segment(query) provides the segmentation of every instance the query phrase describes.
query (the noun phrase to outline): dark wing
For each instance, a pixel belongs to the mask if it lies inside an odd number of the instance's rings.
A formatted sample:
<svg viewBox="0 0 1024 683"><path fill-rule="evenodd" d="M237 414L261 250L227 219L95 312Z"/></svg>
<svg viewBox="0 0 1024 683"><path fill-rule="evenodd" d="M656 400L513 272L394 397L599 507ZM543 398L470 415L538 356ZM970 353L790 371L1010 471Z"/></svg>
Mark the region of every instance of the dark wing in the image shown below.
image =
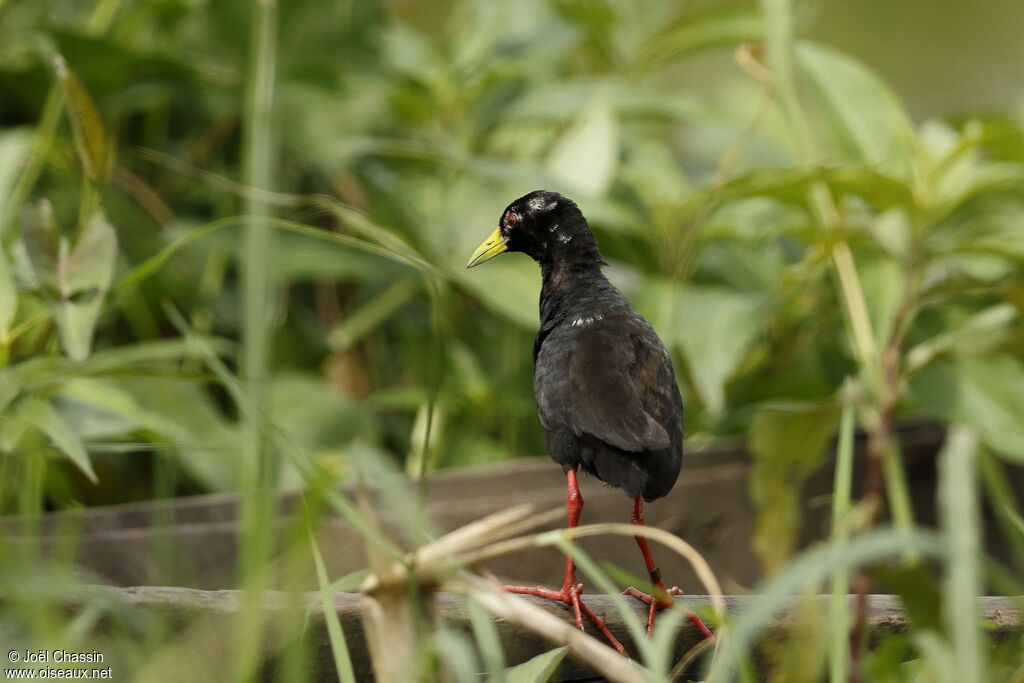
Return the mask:
<svg viewBox="0 0 1024 683"><path fill-rule="evenodd" d="M541 421L546 429L568 428L576 435L589 434L621 450L635 452L662 450L671 447L674 433L679 433L681 404L670 361L660 341L646 322L630 316L603 321L592 327L573 328L567 334L549 337L539 357L535 387Z"/></svg>

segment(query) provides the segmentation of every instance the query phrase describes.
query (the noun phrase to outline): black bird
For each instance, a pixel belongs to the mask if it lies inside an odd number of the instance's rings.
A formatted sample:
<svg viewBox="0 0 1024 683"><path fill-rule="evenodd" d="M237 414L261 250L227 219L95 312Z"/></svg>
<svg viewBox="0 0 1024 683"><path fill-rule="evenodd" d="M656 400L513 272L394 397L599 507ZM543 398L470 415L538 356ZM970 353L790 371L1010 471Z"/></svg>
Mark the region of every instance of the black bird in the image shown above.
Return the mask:
<svg viewBox="0 0 1024 683"><path fill-rule="evenodd" d="M575 474L579 468L624 491L634 500L632 523L643 525L642 503L665 496L675 484L681 466L683 406L669 353L653 328L602 273L603 260L596 239L575 202L557 193L537 190L516 200L503 211L498 227L473 254L467 267L478 265L508 250L525 253L541 265L540 326L533 347L535 397L549 455L567 474L567 508L569 529L577 526L583 504ZM537 587L505 586L506 590L559 600L573 608L577 627L582 628L582 614L586 614L621 652L622 648L597 616L578 599L583 586L576 581L574 560L568 556L562 589L558 591ZM673 605L671 595L680 591L666 588L644 537L635 536L655 590L653 596L632 588L625 591L650 605L647 627L651 631L656 609ZM711 633L694 614L690 619L710 638Z"/></svg>

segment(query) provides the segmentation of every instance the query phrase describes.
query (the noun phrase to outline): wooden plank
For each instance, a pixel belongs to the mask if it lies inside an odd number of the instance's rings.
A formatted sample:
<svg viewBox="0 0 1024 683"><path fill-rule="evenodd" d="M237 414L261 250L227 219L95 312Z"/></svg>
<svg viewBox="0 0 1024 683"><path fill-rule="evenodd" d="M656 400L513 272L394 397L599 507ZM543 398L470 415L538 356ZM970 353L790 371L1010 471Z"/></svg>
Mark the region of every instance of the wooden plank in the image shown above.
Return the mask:
<svg viewBox="0 0 1024 683"><path fill-rule="evenodd" d="M180 588L146 587L118 588L86 587L81 594L66 601L67 610L73 614L99 597L108 604L149 613L171 623L193 658L209 657L226 666L230 664L229 640L221 637L235 628L243 594L238 591L203 591ZM359 680L372 680L372 667L368 658L360 611L359 594L340 593L333 596L333 604L347 638L355 672ZM336 680L331 652L318 593L299 595L303 610L308 608L310 617L305 631L312 653L312 664L317 680ZM273 668L274 659L297 633L287 626L286 613L292 596L271 591L266 596L264 611L267 619L266 670L268 677ZM978 600L979 616L988 622L990 637L1020 630L1022 615L1017 599L1003 597L983 597ZM552 647L537 636L499 620L495 622L508 666L520 663ZM869 596L869 627L873 633L900 632L907 628L907 617L897 597L885 595ZM611 630L636 658L636 648L620 615L607 596L585 595L588 606L606 620ZM438 594L435 601L436 613L447 625L469 633L468 614L462 597L452 594ZM557 681L593 680L595 674L586 663L569 659L559 670ZM685 655L702 638L688 622L684 621L674 649L676 659ZM556 603L531 597L521 597L569 623L572 617L566 608ZM203 681L203 671L212 681L231 672L218 670L214 667L199 672L194 668L183 671L181 680ZM750 596L725 596L727 611L734 616L743 612L754 598ZM773 618L768 630L780 627L792 620L798 608L795 603ZM709 599L691 594L680 599L688 608L701 610L709 608ZM630 600L637 616L643 618L647 608L637 601ZM830 596L823 595L812 598L826 612ZM166 681L176 681L172 667L161 671Z"/></svg>
<svg viewBox="0 0 1024 683"><path fill-rule="evenodd" d="M44 546L71 545L71 555L82 568L117 585L173 585L210 589L234 587L238 528L235 519L238 497L232 493L53 513L43 518ZM703 554L725 586L752 586L761 576L751 545L755 511L748 492L749 454L736 443L688 452L680 481L669 496L646 506L647 522L686 539ZM564 480L558 467L544 457L440 472L433 474L427 491L426 514L440 534L492 513L528 501L542 511L564 505ZM942 428L929 422L902 425L899 434L914 490L917 518L926 522L933 518L934 456L943 438ZM365 566L362 538L344 519L328 515L317 533L330 576L337 577ZM517 583L548 584L559 580L563 558L554 549L537 549L491 561L487 567L501 578ZM802 487L803 546L823 537L827 533L828 507L821 502L831 489L831 467L828 463ZM624 494L589 477L581 477L584 500L583 523L629 521L630 502ZM626 537L585 538L580 545L595 557L642 576L643 568L634 544ZM655 552L667 581L689 590L699 590L694 574L683 560L656 547ZM281 493L278 529L286 529L295 493ZM16 518L0 518L0 526L16 546L20 523ZM399 520L383 519L394 538L401 537ZM1000 557L999 539L993 538L988 553ZM307 588L316 585L311 572Z"/></svg>

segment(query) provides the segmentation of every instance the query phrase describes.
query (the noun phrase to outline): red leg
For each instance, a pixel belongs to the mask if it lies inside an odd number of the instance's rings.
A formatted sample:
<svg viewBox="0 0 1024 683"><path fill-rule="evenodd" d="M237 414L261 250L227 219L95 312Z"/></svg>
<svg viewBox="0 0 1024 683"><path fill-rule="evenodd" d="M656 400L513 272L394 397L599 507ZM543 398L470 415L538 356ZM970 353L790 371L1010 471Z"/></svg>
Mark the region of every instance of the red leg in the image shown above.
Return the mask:
<svg viewBox="0 0 1024 683"><path fill-rule="evenodd" d="M585 614L617 651L626 656L625 649L618 640L608 629L604 621L585 605L580 598L583 588L582 584L577 581L575 563L570 553L566 559L564 579L561 589L557 591L541 587L513 586L502 586L503 590L513 593L532 595L561 602L572 607L577 628L584 630L582 618ZM567 472L567 496L566 505L569 530L578 525L583 505L583 501L578 484L575 469Z"/></svg>
<svg viewBox="0 0 1024 683"><path fill-rule="evenodd" d="M655 563L646 538L638 535L634 537L643 556L653 589L653 595L644 593L633 587L628 588L622 593L638 598L650 606L647 623L647 634L652 633L654 623L657 610L672 606L674 602L671 596L684 594L678 587L666 588L661 576L660 570ZM637 496L634 502L632 524L644 527L643 506L643 500L641 496ZM706 638L714 640L714 635L696 614L689 612L688 618Z"/></svg>

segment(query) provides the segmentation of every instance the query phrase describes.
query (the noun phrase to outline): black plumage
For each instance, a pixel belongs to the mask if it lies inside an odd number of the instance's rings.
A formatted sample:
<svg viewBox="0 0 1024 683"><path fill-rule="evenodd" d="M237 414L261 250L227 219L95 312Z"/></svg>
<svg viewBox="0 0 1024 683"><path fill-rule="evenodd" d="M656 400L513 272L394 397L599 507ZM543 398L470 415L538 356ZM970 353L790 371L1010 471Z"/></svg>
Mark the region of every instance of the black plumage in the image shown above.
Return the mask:
<svg viewBox="0 0 1024 683"><path fill-rule="evenodd" d="M535 191L513 202L504 210L498 232L507 250L524 252L540 263L543 284L540 299L540 327L534 343L534 391L550 457L567 471L578 467L634 497L641 494L647 502L667 495L677 479L682 459L682 402L668 351L652 327L602 273L603 262L595 237L575 202L554 192Z"/></svg>
<svg viewBox="0 0 1024 683"><path fill-rule="evenodd" d="M579 524L583 501L575 472L581 468L607 483L622 489L634 500L632 524L644 526L643 502L666 496L675 483L681 466L683 406L669 354L652 327L602 273L603 260L595 238L576 203L554 192L535 191L513 202L504 210L498 227L470 258L469 268L507 251L523 252L538 262L541 268L540 325L534 344L534 391L550 457L562 466L567 478L567 517L570 530ZM524 586L503 586L506 591L558 600L572 607L577 627L583 628L582 615L586 615L621 653L626 651L604 624L579 598L584 586L577 581L575 563L569 554L561 590ZM672 605L678 588L666 588L644 535L635 536L651 581L651 594L630 586L625 592L649 604L648 633L653 627L656 610ZM689 619L707 638L714 637L700 619L691 613Z"/></svg>

